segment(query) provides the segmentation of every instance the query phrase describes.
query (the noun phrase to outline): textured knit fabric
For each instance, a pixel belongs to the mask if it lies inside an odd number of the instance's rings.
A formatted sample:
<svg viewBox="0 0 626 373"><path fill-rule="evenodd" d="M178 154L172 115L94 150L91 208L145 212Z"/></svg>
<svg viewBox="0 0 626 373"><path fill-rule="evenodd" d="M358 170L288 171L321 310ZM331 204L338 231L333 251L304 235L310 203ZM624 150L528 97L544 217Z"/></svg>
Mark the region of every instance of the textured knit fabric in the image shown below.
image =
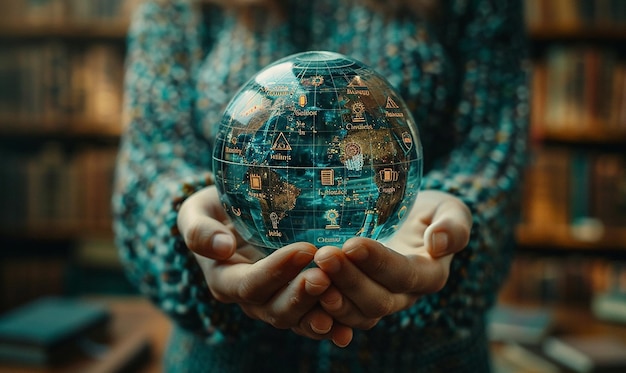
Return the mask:
<svg viewBox="0 0 626 373"><path fill-rule="evenodd" d="M442 0L440 13L429 22L411 14L392 16L378 13L354 0L288 1L287 18L281 18L261 9L252 10L244 23L236 14L209 7L203 11L184 0L147 0L135 14L129 36L126 93L127 128L121 143L114 198L116 240L127 272L138 288L175 321L176 329L167 356L170 371L302 371L479 372L488 370L483 321L485 311L492 305L509 266L512 247L510 240L517 216L525 154L528 111L522 13L519 0ZM425 170L422 188L445 191L461 198L472 210L474 223L469 245L453 258L449 279L442 291L422 297L411 308L384 318L371 331L356 331L353 343L343 350L327 342L314 342L247 317L237 305L219 303L212 298L199 267L176 229L177 210L187 196L211 183L211 139L224 107L239 87L261 68L277 59L302 50L330 50L357 58L387 77L404 98L418 123L424 148Z"/></svg>

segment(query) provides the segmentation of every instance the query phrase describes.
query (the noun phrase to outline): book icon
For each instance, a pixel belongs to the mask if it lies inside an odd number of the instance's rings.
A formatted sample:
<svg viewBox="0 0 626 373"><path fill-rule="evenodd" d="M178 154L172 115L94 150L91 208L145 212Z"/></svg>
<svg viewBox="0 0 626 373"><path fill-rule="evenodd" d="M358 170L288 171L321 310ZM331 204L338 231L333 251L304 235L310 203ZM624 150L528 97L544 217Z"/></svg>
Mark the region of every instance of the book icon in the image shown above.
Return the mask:
<svg viewBox="0 0 626 373"><path fill-rule="evenodd" d="M321 184L325 186L330 186L334 185L334 170L332 169L325 169L320 171Z"/></svg>

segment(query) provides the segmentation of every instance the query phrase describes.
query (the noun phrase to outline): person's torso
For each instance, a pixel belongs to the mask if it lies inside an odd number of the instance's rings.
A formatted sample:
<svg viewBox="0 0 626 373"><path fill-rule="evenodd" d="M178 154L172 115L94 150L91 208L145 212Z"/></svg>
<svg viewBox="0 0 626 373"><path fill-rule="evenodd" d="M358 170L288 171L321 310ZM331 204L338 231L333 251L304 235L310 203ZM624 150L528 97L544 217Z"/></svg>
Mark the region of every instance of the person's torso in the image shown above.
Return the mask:
<svg viewBox="0 0 626 373"><path fill-rule="evenodd" d="M205 25L210 30L212 42L200 67L197 83L198 98L196 107L202 134L211 138L226 105L239 88L259 70L274 61L294 53L307 50L324 50L338 52L361 61L382 74L403 97L422 133L430 133L432 128L450 125L451 91L456 73L443 45L429 23L419 16L408 16L401 19L389 17L355 1L320 0L315 2L294 2L288 10L289 16L281 20L265 11L260 10L247 18L247 25L235 15L226 13L218 27L212 23L217 17L211 14L205 15Z"/></svg>

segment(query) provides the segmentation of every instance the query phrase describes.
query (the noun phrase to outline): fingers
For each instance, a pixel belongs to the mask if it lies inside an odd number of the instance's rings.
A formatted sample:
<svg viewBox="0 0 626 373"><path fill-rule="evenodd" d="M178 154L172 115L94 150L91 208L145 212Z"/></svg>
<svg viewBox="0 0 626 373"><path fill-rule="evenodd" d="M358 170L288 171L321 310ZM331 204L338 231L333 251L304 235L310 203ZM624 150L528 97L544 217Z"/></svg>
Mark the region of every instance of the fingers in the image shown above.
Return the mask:
<svg viewBox="0 0 626 373"><path fill-rule="evenodd" d="M245 304L241 306L249 316L260 319L279 329L290 329L298 334L315 340L330 339L338 346L343 347L347 346L352 339L353 333L352 328L336 323L332 316L318 306L319 296L327 290L331 283L329 278L318 268L310 268L300 274L283 289L281 289L268 301L262 304Z"/></svg>
<svg viewBox="0 0 626 373"><path fill-rule="evenodd" d="M352 341L353 335L353 329L340 323L335 322L331 316L320 307L317 307L303 317L300 327L292 328L295 333L307 337L317 340L330 339L333 343L339 347L345 347Z"/></svg>
<svg viewBox="0 0 626 373"><path fill-rule="evenodd" d="M236 239L234 235L223 223L227 218L223 210L219 204L219 199L215 187L207 187L195 193L186 200L182 205L179 211L177 221L178 227L187 246L193 252L202 256L218 260L223 260L232 256L236 248Z"/></svg>
<svg viewBox="0 0 626 373"><path fill-rule="evenodd" d="M377 241L365 238L354 238L349 240L344 244L343 251L348 259L364 273L388 290L394 293L428 294L441 290L448 278L450 257L446 260L436 260L422 250L413 250L414 254L408 255L400 254Z"/></svg>
<svg viewBox="0 0 626 373"><path fill-rule="evenodd" d="M210 270L205 271L210 288L216 299L222 302L229 302L261 304L266 303L276 292L285 287L313 260L316 250L315 246L305 243L296 243L277 250L270 255L253 263L240 259L238 254L224 261L215 262Z"/></svg>
<svg viewBox="0 0 626 373"><path fill-rule="evenodd" d="M431 222L424 233L425 246L432 257L437 258L456 253L466 247L469 242L472 224L472 216L468 207L459 199L450 196L438 204L434 211Z"/></svg>
<svg viewBox="0 0 626 373"><path fill-rule="evenodd" d="M337 324L331 332L331 339L336 346L341 347L346 347L351 341L353 337L353 329L347 326L341 324Z"/></svg>
<svg viewBox="0 0 626 373"><path fill-rule="evenodd" d="M351 327L363 330L368 330L375 326L382 317L389 313L389 311L376 305L370 309L366 309L366 305L357 306L352 300L343 294L335 287L331 287L320 299L320 303L325 311L329 313L334 318L340 322ZM366 310L367 314L362 311L362 307Z"/></svg>
<svg viewBox="0 0 626 373"><path fill-rule="evenodd" d="M334 286L322 296L321 303L324 308L328 312L340 322L346 325L363 329L368 329L374 326L382 317L410 306L417 299L416 295L407 293L390 291L380 280L383 271L376 270L376 274L368 274L355 265L340 249L333 247L324 247L319 250L315 257L315 261L319 268L326 272L333 282ZM401 260L402 256L396 253L389 253Z"/></svg>
<svg viewBox="0 0 626 373"><path fill-rule="evenodd" d="M298 243L284 247L267 256L263 257L256 249L248 245L237 248L238 236L229 226L229 220L220 204L216 189L212 187L207 187L189 197L181 206L178 216L178 228L188 248L194 253L206 279L209 288L215 299L224 303L237 303L248 316L264 321L277 328L286 329L290 328L297 333L313 339L331 339L337 345L342 347L349 344L353 336L352 328L338 323L318 305L320 297L328 288L331 282L327 275L318 268L305 269L312 261L317 250L315 246L305 243Z"/></svg>
<svg viewBox="0 0 626 373"><path fill-rule="evenodd" d="M331 339L338 345L347 345L352 337L352 329L336 323L331 316L318 305L320 297L331 284L330 278L319 268L303 269L312 261L316 248L306 243L300 243L285 247L258 261L250 261L238 254L227 260L218 262L207 258L197 256L204 270L210 290L217 300L227 303L237 302L244 312L252 318L261 320L279 329L291 328L296 333L316 340Z"/></svg>
<svg viewBox="0 0 626 373"><path fill-rule="evenodd" d="M410 307L421 295L438 291L444 286L448 278L451 255L437 259L432 258L424 249L414 250L414 254L405 256L386 247L377 241L365 238L353 238L345 243L342 250L335 247L323 247L315 254L315 262L330 278L333 284L321 297L320 304L339 323L353 328L368 329L376 325L382 317Z"/></svg>
<svg viewBox="0 0 626 373"><path fill-rule="evenodd" d="M458 198L450 194L432 190L425 190L420 193L411 214L404 225L417 229L418 233L422 231L425 247L433 258L438 258L457 253L467 246L472 228L472 214L468 206ZM421 230L419 226L412 227L418 221L425 225L425 230Z"/></svg>
<svg viewBox="0 0 626 373"><path fill-rule="evenodd" d="M310 320L304 320L304 315L310 312L316 305L319 298L319 294L323 293L330 285L330 281L324 273L317 268L311 268L298 275L295 279L287 284L284 288L277 292L265 302L247 306L248 311L258 308L261 312L257 312L261 319L277 328L282 329L291 328L302 325L301 319L304 323L308 321L308 325L303 325L317 334L326 334L331 328L333 323L331 316L315 314L318 317L312 317ZM309 293L310 291L317 295Z"/></svg>

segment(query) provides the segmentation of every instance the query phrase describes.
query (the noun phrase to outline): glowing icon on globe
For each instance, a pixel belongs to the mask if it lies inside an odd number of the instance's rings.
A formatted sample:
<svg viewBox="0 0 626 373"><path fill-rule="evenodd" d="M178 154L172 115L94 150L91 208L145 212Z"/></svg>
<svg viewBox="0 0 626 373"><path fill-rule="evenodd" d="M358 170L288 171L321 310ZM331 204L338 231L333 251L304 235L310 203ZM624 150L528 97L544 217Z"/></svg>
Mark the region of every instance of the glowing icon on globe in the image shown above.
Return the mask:
<svg viewBox="0 0 626 373"><path fill-rule="evenodd" d="M271 250L299 241L309 242L319 247L327 245L340 246L351 237L360 236L383 240L391 236L398 228L416 198L422 178L422 150L417 127L403 100L382 76L360 62L337 53L318 51L296 54L282 59L263 69L244 85L227 106L215 140L213 155L213 169L220 198L236 229L247 242Z"/></svg>

